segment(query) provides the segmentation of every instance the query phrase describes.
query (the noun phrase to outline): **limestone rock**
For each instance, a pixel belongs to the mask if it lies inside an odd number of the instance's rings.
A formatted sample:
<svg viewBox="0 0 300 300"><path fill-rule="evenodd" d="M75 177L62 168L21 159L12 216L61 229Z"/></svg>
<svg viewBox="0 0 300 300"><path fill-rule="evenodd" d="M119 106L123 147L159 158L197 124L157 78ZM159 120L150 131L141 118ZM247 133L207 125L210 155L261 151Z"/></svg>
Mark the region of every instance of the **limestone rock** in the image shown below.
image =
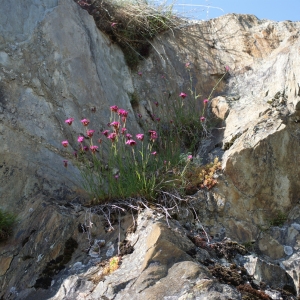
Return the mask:
<svg viewBox="0 0 300 300"><path fill-rule="evenodd" d="M7 256L9 257L2 256L0 259L0 268L1 266L0 271L1 269L0 274L0 276L4 275L9 268L12 260L13 258L13 256Z"/></svg>
<svg viewBox="0 0 300 300"><path fill-rule="evenodd" d="M65 279L61 287L51 299L56 300L72 298L81 299L82 295L87 299L91 300L104 298L109 299L162 299L170 297L181 299L227 299L241 299L240 293L232 287L225 284L221 284L214 278L206 267L196 262L183 250L195 247L188 238L183 230L172 222L169 223L170 229L163 220L163 216L154 214L147 210L140 214L137 220L137 227L136 232L127 237L134 243L134 253L124 256L120 268L104 278L92 288L88 291L89 286L87 282L88 275L92 271L82 272L80 276L70 276ZM93 273L98 269L95 266Z"/></svg>
<svg viewBox="0 0 300 300"><path fill-rule="evenodd" d="M254 276L256 280L265 282L267 284L271 287L275 289L281 288L285 288L290 291L295 295L297 291L296 286L298 289L298 283L289 275L285 269L280 266L267 262L257 257L249 256L244 258L246 261L244 265L250 275Z"/></svg>
<svg viewBox="0 0 300 300"><path fill-rule="evenodd" d="M129 94L133 92L132 81L121 50L110 44L109 40L96 27L92 17L71 0L63 1L51 0L39 1L31 0L22 6L18 1L10 1L1 6L1 15L7 16L0 21L1 32L3 40L0 47L1 58L0 85L0 119L1 153L0 158L1 206L18 211L14 202L5 199L17 199L22 205L38 193L49 195L57 200L75 199L82 191L78 170L72 164L72 154L77 145L77 136L84 131L80 122L84 117L90 119L91 125L100 130L106 126L110 113L109 106L115 104L129 111L129 127L137 131L138 127L131 107ZM61 145L61 140L69 139L71 149L67 152ZM71 128L63 122L70 117L76 118ZM68 170L62 167L63 158L69 160ZM96 112L91 111L96 106Z"/></svg>
<svg viewBox="0 0 300 300"><path fill-rule="evenodd" d="M270 258L275 259L283 258L285 255L284 246L282 245L276 240L269 235L267 233L264 237L259 240L258 244L259 250L260 250L262 254L268 255Z"/></svg>
<svg viewBox="0 0 300 300"><path fill-rule="evenodd" d="M220 119L225 120L229 111L229 105L225 97L222 97L220 96L213 99L212 99L211 103L211 107L213 114L217 116Z"/></svg>
<svg viewBox="0 0 300 300"><path fill-rule="evenodd" d="M0 9L0 99L0 206L18 215L18 220L13 237L5 244L0 245L1 262L0 297L7 299L38 299L70 297L63 288L76 289L76 297L84 297L91 286L77 274L61 274L60 280L44 273L60 257L68 256L68 264L83 263L86 272L93 267L82 253L86 236L78 231L78 225L84 223L87 212L81 207L85 195L80 182L79 171L72 162L72 151L67 152L61 145L61 140L68 139L72 150L77 147L76 136L84 130L77 121L70 127L63 122L71 116L78 120L88 117L100 132L109 120L109 106L115 104L130 111L127 125L131 131L141 130L134 114L153 112L153 98L168 107L181 91L188 91L191 74L198 95L205 99L224 72L224 66L230 66L229 73L215 91L215 98L210 107L222 119L199 154L204 158L214 155L215 149L222 149L224 174L218 178L218 184L212 192L200 191L192 200L194 211L184 212L185 223L193 223L197 217L214 237L228 237L244 242L256 240L264 226L280 211L287 215L286 223L293 224L285 240L281 234L274 235L260 249L286 267L289 276L285 282L298 290L299 273L298 254L300 246L298 230L300 219L299 196L299 173L297 167L300 155L299 132L300 116L299 23L258 20L255 16L230 14L217 19L186 25L157 37L153 42L153 52L138 65L144 76L128 70L121 50L96 28L93 18L71 0L32 0L22 1L13 0L2 3ZM172 296L184 299L190 297L239 299L240 295L234 288L221 284L209 275L206 267L197 263L187 253L192 243L173 226L171 236L165 224L158 222L141 229L131 242L141 249L134 257L125 257L121 268L99 283L90 297L104 295L108 298L133 299L137 290L145 297L169 296L163 287L172 287ZM98 256L116 251L118 238L107 232L96 216L91 219L97 239L111 242ZM283 287L282 278L287 275L272 262L271 275L266 262L261 262L259 278L268 278L269 282ZM291 257L283 258L281 250L284 246L294 248ZM43 290L35 284L43 282L54 289ZM70 256L67 241L78 246ZM137 95L137 105L133 108L130 101L133 94ZM273 242L278 250L273 257L269 248ZM70 160L68 169L63 167L62 159ZM190 73L185 67L185 62L191 62ZM139 224L149 224L145 215ZM198 112L202 111L203 105L199 100ZM181 274L181 281L176 282L176 274ZM124 229L120 234L125 238ZM59 290L58 296L52 295Z"/></svg>

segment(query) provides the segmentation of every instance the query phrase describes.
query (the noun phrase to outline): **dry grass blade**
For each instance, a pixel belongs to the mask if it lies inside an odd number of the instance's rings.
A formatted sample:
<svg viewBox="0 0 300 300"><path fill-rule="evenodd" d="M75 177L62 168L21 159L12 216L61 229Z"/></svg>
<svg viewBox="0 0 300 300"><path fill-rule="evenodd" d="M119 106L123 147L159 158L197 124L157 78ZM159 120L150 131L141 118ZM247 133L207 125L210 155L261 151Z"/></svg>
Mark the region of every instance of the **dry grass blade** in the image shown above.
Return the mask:
<svg viewBox="0 0 300 300"><path fill-rule="evenodd" d="M107 34L113 42L118 44L124 52L127 63L133 70L137 65L139 60L144 57L147 57L151 48L150 40L154 38L158 34L170 29L174 28L181 24L182 20L174 15L172 11L172 6L164 5L156 6L152 6L141 0L132 1L128 0L93 0L73 0L77 3L84 9L88 11L94 18L96 24L99 29Z"/></svg>

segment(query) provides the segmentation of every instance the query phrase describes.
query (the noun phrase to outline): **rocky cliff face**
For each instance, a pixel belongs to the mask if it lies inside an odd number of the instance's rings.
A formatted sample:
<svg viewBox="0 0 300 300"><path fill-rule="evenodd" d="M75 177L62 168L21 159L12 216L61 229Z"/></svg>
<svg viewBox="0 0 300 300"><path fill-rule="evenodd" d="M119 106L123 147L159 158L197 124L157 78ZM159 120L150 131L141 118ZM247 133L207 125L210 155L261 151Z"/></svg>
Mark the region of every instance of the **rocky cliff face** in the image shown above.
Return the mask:
<svg viewBox="0 0 300 300"><path fill-rule="evenodd" d="M81 251L88 247L86 236L78 231L78 224L87 224L87 214L95 225L92 231L97 240L106 240L105 254L111 246L113 256L116 252L116 236L104 230L104 221L100 222L98 216L88 214L82 207L84 197L78 170L70 163L67 171L62 164L63 159L72 160L72 156L61 147L61 141L68 138L71 147L76 148L76 135L82 131L78 123L69 128L63 121L70 116L76 119L89 118L102 131L109 116L109 106L115 104L130 111L129 126L133 131L140 129L135 114L151 110L151 104L154 100L167 104L165 94L172 96L188 88L189 76L183 65L190 61L197 92L206 98L226 65L230 66L229 75L216 92L216 97L212 103L213 112L222 119L219 129L213 131L213 136L202 144L199 154L204 158L223 152L223 175L218 178L218 184L211 192L201 191L196 194L192 204L200 220L210 235L221 238L227 236L240 242L255 243L259 257L248 257L244 263L256 278L266 282L274 288L289 286L293 293L299 289L299 267L298 263L300 219L299 208L300 185L298 167L300 148L300 118L299 23L262 21L253 16L233 14L205 22L184 25L179 29L165 33L154 40L152 54L142 61L138 68L142 76L130 70L126 65L122 51L97 29L92 17L71 0L57 1L53 0L31 1L10 1L1 5L0 34L0 207L16 213L19 219L13 236L8 242L0 244L0 295L6 299L46 299L60 291L56 299L75 299L68 291L64 294L59 290L61 281L53 279L58 271L68 265L75 268L65 273L65 278L77 272L84 274L93 265ZM129 299L137 292L146 297L151 285L154 299L170 296L182 297L193 290L194 297L208 297L209 286L216 284L215 292L228 294L225 299L240 297L240 292L228 285L220 287L200 262L206 260L190 258L191 242L187 240L181 245L179 241L156 237L155 241L150 241L145 249L127 256L123 266L127 273L135 263L137 269L119 286L111 282L122 277L122 271L95 286L95 290L90 299L101 297ZM195 214L181 210L179 221L183 224L194 223ZM173 243L177 247L170 259L160 257L156 248L162 242L165 255L169 255ZM154 216L154 223L148 226L157 233L168 231ZM153 284L160 279L164 286L175 286L166 294L157 294L160 289ZM131 220L124 218L120 240L124 240ZM145 240L150 233L138 228L136 235ZM179 273L190 281L188 287L184 285L185 279L176 280ZM85 289L91 289L89 281L82 280ZM49 273L50 264L61 265ZM271 277L267 265L271 265L275 277ZM64 283L65 290L71 289L73 285ZM84 267L75 269L80 259ZM283 222L277 222L283 214ZM155 268L155 277L150 271ZM115 286L112 292L108 286Z"/></svg>

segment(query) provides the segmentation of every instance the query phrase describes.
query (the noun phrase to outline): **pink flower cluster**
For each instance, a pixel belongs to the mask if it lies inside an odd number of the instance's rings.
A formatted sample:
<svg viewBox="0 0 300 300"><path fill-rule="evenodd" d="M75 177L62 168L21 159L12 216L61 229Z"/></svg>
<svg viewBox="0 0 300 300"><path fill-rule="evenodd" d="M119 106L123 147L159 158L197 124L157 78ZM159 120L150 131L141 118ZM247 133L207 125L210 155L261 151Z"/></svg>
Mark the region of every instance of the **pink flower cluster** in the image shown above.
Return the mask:
<svg viewBox="0 0 300 300"><path fill-rule="evenodd" d="M136 141L132 137L131 133L126 133L127 130L125 126L126 120L128 116L128 111L121 109L116 105L110 107L111 112L118 114L119 118L123 121L122 128L121 127L121 123L118 121L109 122L108 126L112 127L113 131L105 130L101 133L114 144L117 141L120 133L124 136L125 140L125 144L131 146L136 146ZM97 152L99 147L92 144L92 138L95 134L95 130L86 128L86 133L87 137L83 136L82 135L78 136L77 140L80 145L80 151L90 151L94 154ZM150 137L150 141L153 142L157 139L157 132L153 130L149 130ZM140 133L136 135L136 139L142 142L144 141L144 134ZM82 125L86 127L88 126L90 122L88 119L85 118L81 120ZM66 148L69 146L69 141L65 140L61 142L62 146ZM66 124L71 125L75 118L70 118L64 121ZM90 139L90 146L84 146L83 143L85 139ZM65 168L68 164L68 161L63 161ZM98 139L99 144L101 145L103 139ZM150 154L155 155L158 153L155 151ZM77 159L77 152L74 152L74 155ZM154 103L157 105L159 103Z"/></svg>
<svg viewBox="0 0 300 300"><path fill-rule="evenodd" d="M97 150L98 148L99 147L91 144L90 147L84 146L82 144L84 141L85 137L83 136L79 136L77 139L78 143L80 143L80 149L83 151L87 151L91 150L92 153L95 153ZM91 139L93 136L95 132L95 130L89 129L86 130L87 137ZM90 122L88 119L82 119L81 122L84 127L88 126ZM72 125L72 123L74 120L74 118L70 118L66 120L65 119L65 123L69 124L67 125ZM64 147L68 147L69 143L67 140L61 142L63 146ZM68 162L66 161L62 161L64 162L64 166L67 167ZM77 158L77 152L74 152L75 157Z"/></svg>

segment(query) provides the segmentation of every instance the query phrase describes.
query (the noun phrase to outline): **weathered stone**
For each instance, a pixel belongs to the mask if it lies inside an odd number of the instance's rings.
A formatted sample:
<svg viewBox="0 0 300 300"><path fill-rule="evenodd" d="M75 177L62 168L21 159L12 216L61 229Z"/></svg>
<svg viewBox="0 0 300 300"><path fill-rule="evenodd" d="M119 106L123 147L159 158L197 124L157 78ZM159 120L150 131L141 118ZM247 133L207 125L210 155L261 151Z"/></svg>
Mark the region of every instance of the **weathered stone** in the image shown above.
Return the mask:
<svg viewBox="0 0 300 300"><path fill-rule="evenodd" d="M285 255L284 247L276 240L269 235L270 234L265 234L258 242L258 246L261 253L268 256L273 259L276 259L283 258Z"/></svg>
<svg viewBox="0 0 300 300"><path fill-rule="evenodd" d="M265 282L267 284L272 288L276 289L281 288L286 288L288 291L288 287L296 295L298 284L294 279L289 275L287 271L280 266L267 262L257 257L249 256L245 256L244 258L246 261L244 265L250 275L254 276L256 280Z"/></svg>
<svg viewBox="0 0 300 300"><path fill-rule="evenodd" d="M274 259L281 258L290 277L277 266L261 262L256 277L283 288L284 284L298 286L299 265L297 261L300 244L297 224L300 222L298 169L300 153L299 115L299 23L262 21L253 16L232 14L216 19L184 26L157 37L153 42L154 50L139 66L143 76L130 71L126 65L122 51L96 28L94 20L72 0L30 0L23 2L12 0L1 4L0 35L0 206L19 215L13 236L5 245L1 244L2 265L0 283L0 297L26 299L62 299L66 297L88 297L98 299L99 295L117 299L134 299L137 290L146 298L172 295L181 299L192 297L199 299L240 299L240 294L233 288L220 284L209 276L206 268L196 262L186 253L192 246L181 230L169 229L161 222L151 224L139 219L139 224L148 224L149 228L140 229L132 238L132 243L141 249L132 256L124 257L121 268L100 282L92 294L86 292L91 286L77 274L71 277L67 271L60 279L47 278L47 283L54 286L48 290L37 289L36 281L42 278L48 264L65 253L66 242L71 238L79 244L68 264L74 265L76 257L86 269L93 269L84 251L87 247L86 233L78 232L78 223L93 227L91 233L107 242L99 255L115 255L118 248L116 232L107 233L96 215L91 217L91 224L86 223L86 213L80 207L85 195L80 183L79 171L73 163L72 153L64 150L60 143L67 138L73 151L77 146L76 136L84 130L77 121L70 127L63 122L70 116L77 120L86 117L101 130L109 121L109 106L115 104L130 111L127 124L132 133L140 129L134 113L153 114L153 98L168 107L181 91L188 91L191 74L197 93L207 98L218 79L223 75L225 64L230 66L230 72L216 89L211 108L220 119L220 127L212 131L212 137L199 153L205 159L215 155L215 149L224 148L217 154L223 157L224 176L218 177L218 184L212 192L198 193L193 205L194 211L183 208L184 221L191 224L198 218L208 232L247 242L256 239L260 231L279 210L287 214L293 225L285 239L279 231L260 243L261 251ZM294 247L295 252L288 258L282 259L282 246ZM119 236L125 239L125 231L129 224L128 217ZM139 99L134 109L130 103L133 93ZM66 157L69 161L68 169L63 168L62 161ZM191 62L191 71L184 68L186 62ZM177 274L181 274L183 279L179 282ZM71 201L72 208L64 207ZM198 109L202 112L201 100ZM208 255L203 250L201 257Z"/></svg>
<svg viewBox="0 0 300 300"><path fill-rule="evenodd" d="M9 268L12 260L13 258L13 256L7 256L9 257L1 256L0 259L0 276L4 275Z"/></svg>
<svg viewBox="0 0 300 300"><path fill-rule="evenodd" d="M64 1L44 0L42 6L39 1L31 0L22 9L20 3L11 1L1 6L1 15L7 15L0 22L2 36L7 40L1 44L0 51L6 59L1 61L3 67L0 72L1 81L0 88L0 106L2 110L0 123L1 149L0 163L2 167L0 173L1 191L1 205L5 208L8 204L11 210L15 209L15 202L5 199L17 199L19 207L39 192L59 200L73 199L79 195L81 188L78 170L72 164L72 152L77 146L77 135L84 131L79 120L85 117L91 119L91 126L106 127L110 113L109 106L115 104L129 110L128 127L137 131L138 127L131 107L129 94L134 92L129 70L125 63L122 52L114 45L109 46L109 40L96 28L93 18L71 0ZM67 151L61 146L61 140L69 139L71 150ZM64 123L64 120L72 116L76 120L71 127ZM69 159L68 169L62 168L62 159ZM18 149L18 154L12 154L10 149ZM92 106L98 108L94 114L91 110ZM32 19L27 15L36 16Z"/></svg>
<svg viewBox="0 0 300 300"><path fill-rule="evenodd" d="M228 102L227 102L225 97L222 97L220 96L213 99L212 98L211 104L211 108L213 113L219 118L223 120L225 120L229 111L229 107Z"/></svg>
<svg viewBox="0 0 300 300"><path fill-rule="evenodd" d="M293 248L289 246L284 246L284 253L287 255L292 255L293 253Z"/></svg>

